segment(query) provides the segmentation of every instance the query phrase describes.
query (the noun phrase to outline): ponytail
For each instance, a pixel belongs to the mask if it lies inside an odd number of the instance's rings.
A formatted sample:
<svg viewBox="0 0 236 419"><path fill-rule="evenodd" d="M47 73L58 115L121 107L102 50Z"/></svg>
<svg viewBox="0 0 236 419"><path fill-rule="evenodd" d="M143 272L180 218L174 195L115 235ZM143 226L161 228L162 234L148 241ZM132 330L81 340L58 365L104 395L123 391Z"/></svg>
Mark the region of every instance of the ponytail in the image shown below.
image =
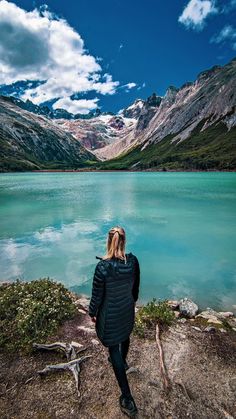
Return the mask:
<svg viewBox="0 0 236 419"><path fill-rule="evenodd" d="M126 264L125 247L126 239L125 232L123 228L119 226L115 227L111 228L108 233L107 240L107 244L106 242L107 248L106 255L102 258L105 259L109 259L114 257L125 261Z"/></svg>

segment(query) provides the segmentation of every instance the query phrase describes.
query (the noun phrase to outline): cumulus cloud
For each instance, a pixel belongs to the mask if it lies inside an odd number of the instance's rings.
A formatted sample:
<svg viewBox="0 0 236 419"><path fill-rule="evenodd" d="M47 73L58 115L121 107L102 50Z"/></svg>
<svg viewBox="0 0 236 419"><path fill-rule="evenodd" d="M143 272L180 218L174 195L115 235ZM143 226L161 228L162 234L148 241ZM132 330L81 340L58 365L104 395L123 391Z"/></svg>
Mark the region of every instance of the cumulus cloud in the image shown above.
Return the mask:
<svg viewBox="0 0 236 419"><path fill-rule="evenodd" d="M216 44L224 43L227 41L229 41L233 49L236 50L236 28L235 28L231 25L225 25L219 33L213 36L210 40L211 43L218 43Z"/></svg>
<svg viewBox="0 0 236 419"><path fill-rule="evenodd" d="M66 97L68 98L62 98L53 104L53 109L59 109L57 108L65 109L71 113L75 114L78 113L82 114L86 114L92 110L96 109L98 106L97 101L98 103L98 98L95 98L90 100L86 99L72 100L73 99Z"/></svg>
<svg viewBox="0 0 236 419"><path fill-rule="evenodd" d="M218 9L215 6L215 1L213 0L190 0L189 2L184 9L181 15L179 16L178 21L183 24L188 28L192 28L194 29L201 30L204 26L206 18L211 14L216 13L218 13Z"/></svg>
<svg viewBox="0 0 236 419"><path fill-rule="evenodd" d="M41 81L37 87L26 88L21 98L30 100L36 104L40 104L53 99L58 99L54 107L64 102L68 110L73 108L75 112L80 112L80 109L91 109L91 106L97 107L97 98L86 102L81 100L73 101L69 98L74 94L94 91L101 94L114 94L119 85L119 81L113 81L110 74L102 74L101 59L93 57L85 48L83 39L68 23L67 21L52 14L46 7L27 12L16 5L5 0L0 0L0 84L11 84L20 80Z"/></svg>

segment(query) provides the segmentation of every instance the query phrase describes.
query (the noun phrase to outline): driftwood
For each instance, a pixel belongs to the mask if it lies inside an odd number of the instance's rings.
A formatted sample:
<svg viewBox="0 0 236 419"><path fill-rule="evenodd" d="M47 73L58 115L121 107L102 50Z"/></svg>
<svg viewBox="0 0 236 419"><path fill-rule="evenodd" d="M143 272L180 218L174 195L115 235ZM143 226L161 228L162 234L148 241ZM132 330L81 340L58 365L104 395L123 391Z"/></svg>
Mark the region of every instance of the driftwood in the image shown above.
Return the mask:
<svg viewBox="0 0 236 419"><path fill-rule="evenodd" d="M33 343L33 347L36 349L43 350L59 350L65 353L66 356L68 361L76 359L78 353L87 349L87 347L82 347L84 346L76 342L72 342L68 344L61 342L54 342L56 343L48 344L41 344Z"/></svg>
<svg viewBox="0 0 236 419"><path fill-rule="evenodd" d="M158 323L156 325L156 342L159 350L160 360L160 369L164 387L165 391L169 391L171 387L171 385L167 372L164 360L164 355L161 341L160 334L160 329Z"/></svg>
<svg viewBox="0 0 236 419"><path fill-rule="evenodd" d="M88 355L77 358L77 354L87 349L88 348L76 342L72 342L69 344L62 342L56 342L51 344L41 344L33 343L33 348L40 350L59 350L63 352L66 356L68 362L51 365L47 365L44 369L37 372L41 376L45 375L48 373L63 370L68 370L73 373L76 385L78 396L80 396L79 385L80 387L80 379L79 375L80 371L80 364L86 359L92 357L92 355Z"/></svg>
<svg viewBox="0 0 236 419"><path fill-rule="evenodd" d="M37 372L41 375L44 375L48 373L57 371L62 370L68 370L72 372L75 379L77 392L78 392L78 396L80 396L79 385L80 387L80 381L79 377L80 369L80 363L86 359L91 357L93 355L89 355L76 359L75 359L66 363L62 363L53 365L48 365L42 370Z"/></svg>

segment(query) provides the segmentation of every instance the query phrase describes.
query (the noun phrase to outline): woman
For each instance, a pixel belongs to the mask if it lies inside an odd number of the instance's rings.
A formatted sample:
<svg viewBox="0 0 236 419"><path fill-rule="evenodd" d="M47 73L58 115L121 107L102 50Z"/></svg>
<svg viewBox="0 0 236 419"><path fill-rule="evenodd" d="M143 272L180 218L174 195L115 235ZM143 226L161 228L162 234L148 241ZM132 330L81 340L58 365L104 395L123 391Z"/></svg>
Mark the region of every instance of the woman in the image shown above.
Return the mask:
<svg viewBox="0 0 236 419"><path fill-rule="evenodd" d="M92 294L89 306L89 314L95 323L96 332L99 339L104 346L108 348L109 355L108 359L111 363L121 391L119 402L121 410L130 416L135 416L137 409L135 402L132 396L126 374L126 371L129 367L126 361L127 354L129 349L130 337L134 324L135 314L135 303L138 299L140 279L140 272L139 263L137 257L131 253L126 254L125 251L126 238L124 229L119 226L109 229L107 240L107 251L105 256L101 258L96 256L100 261L97 263L93 279Z"/></svg>

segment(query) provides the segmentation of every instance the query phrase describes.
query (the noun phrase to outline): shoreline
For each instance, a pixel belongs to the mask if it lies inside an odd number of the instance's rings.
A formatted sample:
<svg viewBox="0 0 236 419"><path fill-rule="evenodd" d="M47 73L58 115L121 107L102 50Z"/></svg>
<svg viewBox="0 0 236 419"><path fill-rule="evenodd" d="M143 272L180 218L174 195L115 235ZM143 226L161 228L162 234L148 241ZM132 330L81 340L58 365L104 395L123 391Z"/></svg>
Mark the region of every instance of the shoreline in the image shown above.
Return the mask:
<svg viewBox="0 0 236 419"><path fill-rule="evenodd" d="M128 173L126 172L139 173L151 173L149 172L156 173L236 173L236 170L197 170L198 169L192 170L194 169L188 170L161 170L149 169L143 170L121 169L68 169L64 169L66 170L58 169L39 169L41 170L19 171L0 171L0 174L4 174L29 173L65 173L98 172L106 173L115 172L121 172Z"/></svg>
<svg viewBox="0 0 236 419"><path fill-rule="evenodd" d="M186 296L185 297L181 296L177 299L177 297L170 296L165 298L165 297L158 298L157 296L153 296L143 301L140 297L136 303L136 307L140 308L145 306L149 302L150 302L155 298L157 302L162 301L175 302L176 304L181 300L186 299L193 302L198 306L198 313L206 311L210 308L210 310L217 312L225 312L227 313L232 312L234 317L236 318L236 303L225 307L216 307L213 301L207 305L202 304L198 301L192 300L192 297ZM78 300L84 300L86 305L91 299L91 294L87 294L83 292L76 291L68 286L64 285L62 282L55 279L49 278L54 282L63 284L66 289ZM18 280L8 280L0 279L0 288L12 284ZM24 281L23 279L20 283L29 283L42 278L37 279L33 279Z"/></svg>
<svg viewBox="0 0 236 419"><path fill-rule="evenodd" d="M194 300L194 302L198 305L199 309L199 313L206 310L210 308L217 312L233 312L235 317L236 317L236 302L235 300L235 304L222 308L216 307L213 302L209 303L209 305L205 305L200 303L200 302ZM140 308L144 306L154 298L158 301L158 300L163 301L167 301L171 302L174 301L176 302L181 300L182 299L187 298L188 300L192 300L192 298L188 297L180 297L179 299L172 297L162 298L158 298L153 296L146 300L146 301L147 302L143 301L139 298L137 304L136 302L136 307ZM91 296L87 294L74 291L69 288L68 288L71 293L75 295L79 299L90 300Z"/></svg>

